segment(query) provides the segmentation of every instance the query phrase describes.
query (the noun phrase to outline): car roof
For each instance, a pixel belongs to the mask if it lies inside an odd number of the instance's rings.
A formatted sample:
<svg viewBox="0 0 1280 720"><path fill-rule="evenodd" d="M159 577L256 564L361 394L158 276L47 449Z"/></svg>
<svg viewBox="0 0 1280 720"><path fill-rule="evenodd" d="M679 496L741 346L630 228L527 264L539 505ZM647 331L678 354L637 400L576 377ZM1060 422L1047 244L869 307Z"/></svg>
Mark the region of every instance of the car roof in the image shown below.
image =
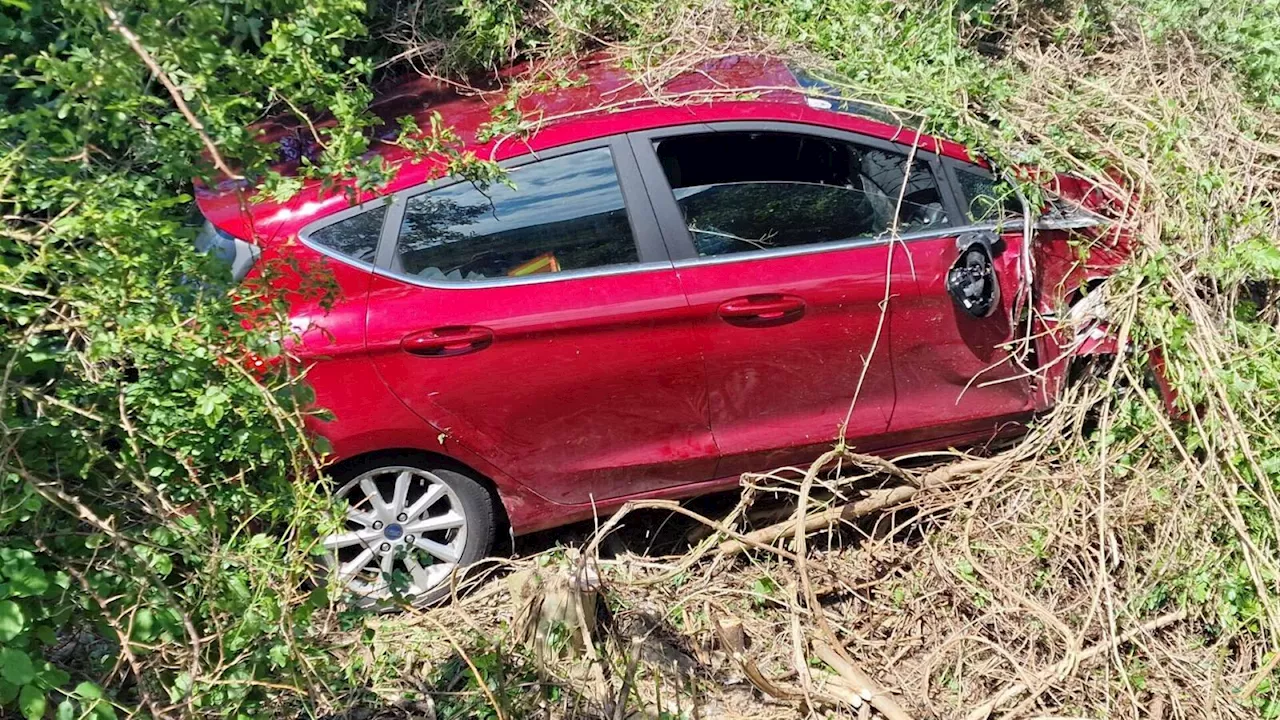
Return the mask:
<svg viewBox="0 0 1280 720"><path fill-rule="evenodd" d="M650 77L624 69L618 62L601 53L573 62L520 64L467 86L418 75L384 82L377 90L369 110L383 122L372 134L381 141L394 138L398 117L411 116L422 129L430 127L431 116L437 113L465 144L472 144L482 128L498 126L506 114L516 111L527 120L536 119L540 129L560 122L579 121L594 115L616 113L651 102L687 103L748 93L778 103L804 103L799 81L785 62L768 56L729 56L701 62L685 70L667 70L667 77ZM295 118L259 124L262 141L278 143L285 138L310 135L308 127ZM392 158L399 154L393 146L375 144L373 152ZM274 168L286 172L297 162L295 157ZM518 93L512 106L511 93Z"/></svg>
<svg viewBox="0 0 1280 720"><path fill-rule="evenodd" d="M648 124L694 124L709 108L736 105L743 109L742 120L752 120L751 108L781 110L789 118L818 112L825 116L839 114L846 128L963 159L971 158L962 146L909 130L919 121L884 107L844 100L836 87L773 56L729 55L703 60L689 66L633 71L603 53L578 60L521 64L467 86L416 75L381 84L369 111L382 120L369 153L401 169L387 192L430 179L437 168L421 166L410 150L388 143L396 137L399 117L412 117L423 132L429 132L434 114L455 134L459 146L483 158L502 159L526 145L525 153L537 149L529 137L546 136L553 147L559 138L580 139L629 131L628 119L639 121L635 111L648 111ZM196 185L196 201L206 218L231 235L262 242L298 224L386 193L354 192L353 187L309 182L296 196L281 204L252 193L246 180L224 180L211 187ZM319 152L308 125L294 118L268 121L254 127L262 142L275 145L281 156L272 169L287 175L295 171L304 155ZM321 118L312 124L319 129L334 123ZM566 128L590 128L576 134Z"/></svg>

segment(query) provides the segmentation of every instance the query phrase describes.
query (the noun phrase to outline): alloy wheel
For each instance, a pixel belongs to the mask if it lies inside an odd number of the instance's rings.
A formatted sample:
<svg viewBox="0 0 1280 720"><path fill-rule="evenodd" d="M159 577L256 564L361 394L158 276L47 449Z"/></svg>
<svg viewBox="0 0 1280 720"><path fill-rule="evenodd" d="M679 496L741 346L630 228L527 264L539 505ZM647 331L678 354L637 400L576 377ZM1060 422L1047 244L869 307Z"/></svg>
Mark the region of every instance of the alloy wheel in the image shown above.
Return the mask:
<svg viewBox="0 0 1280 720"><path fill-rule="evenodd" d="M467 519L464 508L454 490L437 475L419 468L404 466L388 466L362 473L339 489L338 496L349 503L344 531L325 537L322 542L327 551L327 562L344 585L365 603L374 603L399 596L412 600L422 597L446 580L461 560L467 540Z"/></svg>

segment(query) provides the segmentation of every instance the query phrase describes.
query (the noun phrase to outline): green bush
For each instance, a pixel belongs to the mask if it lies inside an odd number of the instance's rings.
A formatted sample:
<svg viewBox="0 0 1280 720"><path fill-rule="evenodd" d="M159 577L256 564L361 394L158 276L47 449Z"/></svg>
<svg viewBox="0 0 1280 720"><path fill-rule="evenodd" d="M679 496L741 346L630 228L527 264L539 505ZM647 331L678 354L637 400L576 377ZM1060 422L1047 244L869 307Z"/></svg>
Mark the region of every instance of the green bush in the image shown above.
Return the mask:
<svg viewBox="0 0 1280 720"><path fill-rule="evenodd" d="M0 20L0 184L0 327L5 335L0 409L5 434L0 453L0 703L33 718L56 710L58 717L111 716L140 706L154 716L185 712L231 716L270 713L283 686L323 687L343 680L315 640L316 612L331 610L323 590L308 590L314 538L330 516L327 501L312 482L315 461L300 424L309 402L305 386L284 374L260 378L244 370L246 349L267 357L280 352L266 326L242 329L217 269L192 250L190 182L208 171L203 141L96 2L8 3ZM357 56L364 37L364 3L324 0L304 3L139 3L113 8L174 82L221 152L254 173L264 160L244 129L285 97L301 107L330 107L338 119L324 162L348 170L362 150L369 62Z"/></svg>

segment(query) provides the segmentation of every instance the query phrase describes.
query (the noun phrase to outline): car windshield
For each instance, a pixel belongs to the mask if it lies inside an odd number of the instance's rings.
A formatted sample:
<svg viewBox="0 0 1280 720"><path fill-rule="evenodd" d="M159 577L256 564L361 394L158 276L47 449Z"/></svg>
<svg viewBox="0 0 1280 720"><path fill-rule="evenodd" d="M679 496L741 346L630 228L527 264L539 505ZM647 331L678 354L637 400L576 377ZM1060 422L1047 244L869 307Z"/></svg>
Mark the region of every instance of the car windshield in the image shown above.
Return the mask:
<svg viewBox="0 0 1280 720"><path fill-rule="evenodd" d="M848 93L832 82L821 78L809 71L792 66L789 67L799 86L809 97L809 105L818 108L867 118L891 125L906 127L919 127L925 118L920 114L883 105L866 103L848 97Z"/></svg>

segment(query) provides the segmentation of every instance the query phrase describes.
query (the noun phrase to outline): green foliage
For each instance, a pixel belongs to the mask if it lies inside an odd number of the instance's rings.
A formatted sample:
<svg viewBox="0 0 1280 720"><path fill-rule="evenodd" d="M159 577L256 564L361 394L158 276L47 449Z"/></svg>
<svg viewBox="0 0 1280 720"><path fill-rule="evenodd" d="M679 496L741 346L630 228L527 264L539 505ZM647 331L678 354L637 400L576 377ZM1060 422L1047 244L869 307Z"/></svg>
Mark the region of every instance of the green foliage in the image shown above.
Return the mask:
<svg viewBox="0 0 1280 720"><path fill-rule="evenodd" d="M436 665L434 677L428 678L429 685L436 687L455 687L458 691L439 699L435 707L437 717L448 720L480 719L491 720L501 717L529 717L548 702L557 703L561 701L562 690L558 685L541 683L536 664L510 648L495 644L488 638L475 636L469 638L467 656L470 663L456 655ZM489 700L491 695L499 707Z"/></svg>
<svg viewBox="0 0 1280 720"><path fill-rule="evenodd" d="M766 575L762 575L754 580L750 586L750 590L752 594L751 601L753 606L758 609L769 603L771 599L775 597L778 591L777 583L770 577Z"/></svg>
<svg viewBox="0 0 1280 720"><path fill-rule="evenodd" d="M1272 0L1144 0L1136 5L1143 10L1144 19L1157 39L1178 32L1193 32L1209 50L1235 67L1243 84L1253 93L1258 102L1266 103L1273 109L1280 109L1280 96L1275 92L1280 85L1280 2Z"/></svg>
<svg viewBox="0 0 1280 720"><path fill-rule="evenodd" d="M308 594L314 537L331 515L328 501L311 480L315 464L301 423L311 399L287 369L260 377L245 370L247 349L268 360L281 349L265 332L282 330L282 307L266 303L254 328L243 328L218 267L194 252L189 214L191 179L208 174L204 143L98 3L40 3L4 10L0 27L0 213L0 329L4 334L0 470L0 703L27 717L112 717L141 705L153 716L171 705L202 715L268 715L306 696L265 690L261 682L341 690L343 682L314 638L317 614L330 608L324 594ZM267 156L246 128L281 103L328 110L333 117L315 173L352 172L367 147L369 63L352 43L365 38L363 2L158 2L113 7L173 82L222 154L252 176L261 176ZM119 659L137 681L98 686ZM96 638L77 653L54 653L80 635Z"/></svg>

